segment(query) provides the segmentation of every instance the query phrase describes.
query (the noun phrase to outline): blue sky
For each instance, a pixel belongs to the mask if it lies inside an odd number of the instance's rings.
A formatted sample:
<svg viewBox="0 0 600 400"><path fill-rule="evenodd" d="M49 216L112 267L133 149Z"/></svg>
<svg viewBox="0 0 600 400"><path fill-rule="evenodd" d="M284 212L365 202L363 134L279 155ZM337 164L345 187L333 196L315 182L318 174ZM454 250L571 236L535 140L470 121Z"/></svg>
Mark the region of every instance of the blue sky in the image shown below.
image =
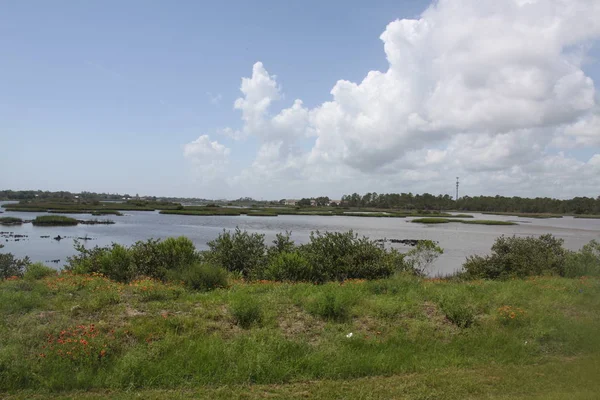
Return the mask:
<svg viewBox="0 0 600 400"><path fill-rule="evenodd" d="M334 197L350 191L428 191L446 193L448 189L421 184L426 177L408 178L424 171L417 161L410 168L394 167L399 174L385 172L385 179L377 179L381 169L403 160L391 159L384 164L346 162L346 158L317 167L342 173L314 183L306 174L320 174L304 167L285 176L267 176L247 185L248 177L261 175L251 165L258 162L257 154L271 142L250 129L244 140L235 140L219 133L222 129L243 130L242 112L232 105L240 96L241 77L251 77L253 65L260 61L273 81L280 87L281 96L271 102L270 117L300 98L308 113L333 98L330 92L338 80L360 83L370 70L386 72L389 66L380 36L393 20L418 18L431 4L425 1L306 1L302 2L93 1L55 1L3 1L0 19L0 136L3 150L0 162L0 187L16 189L81 190L210 197L283 197L326 194ZM184 146L203 134L227 149L226 159L216 168L199 159L194 162L184 156ZM584 145L550 146L545 141L543 158L562 153L567 159L586 163L599 151L595 136ZM587 76L598 82L600 74L596 33L575 44L585 44L587 60L579 64ZM318 137L326 139L327 132L297 137L290 146L297 152L311 152ZM444 150L453 137L428 141L410 151ZM348 139L348 152L357 147L381 160L387 156ZM487 179L474 177L482 168L473 172L472 191L487 192L492 189L478 183ZM521 165L518 159L499 160L499 172ZM281 164L270 168L286 170L299 164L280 154ZM591 189L582 185L573 188L573 194L588 193ZM580 112L564 122L574 124L585 116ZM446 171L449 176L470 171L461 169ZM527 182L519 182L519 191L527 187ZM441 179L439 167L431 170ZM593 105L585 110L594 113Z"/></svg>

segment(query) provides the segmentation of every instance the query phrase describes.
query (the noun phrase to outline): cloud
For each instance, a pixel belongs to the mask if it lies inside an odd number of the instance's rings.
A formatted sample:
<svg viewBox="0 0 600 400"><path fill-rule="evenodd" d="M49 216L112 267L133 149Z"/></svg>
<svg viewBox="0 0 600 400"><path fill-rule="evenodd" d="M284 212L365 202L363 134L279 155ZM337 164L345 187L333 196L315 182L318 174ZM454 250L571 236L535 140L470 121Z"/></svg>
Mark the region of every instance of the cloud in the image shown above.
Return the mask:
<svg viewBox="0 0 600 400"><path fill-rule="evenodd" d="M274 104L283 99L283 89L259 61L253 65L251 77L242 78L241 95L233 106L241 112L243 125L238 136L254 137L260 144L254 162L231 180L258 191L268 181L280 181L279 192L300 190L314 194L326 187L337 194L350 190L418 191L451 192L453 177L465 176L465 185L476 194L498 192L534 195L547 191L543 184L553 188L549 194L564 196L597 191L597 179L590 176L597 164L550 152L552 148L559 150L582 145L600 145L600 122L594 82L582 69L590 43L600 37L600 2L596 0L440 0L435 2L416 19L404 19L391 22L380 36L388 63L387 71L369 71L361 82L339 80L331 90L332 99L309 110L300 99L276 113L271 110ZM556 182L561 184L562 193L554 192ZM303 144L307 140L313 141L309 149Z"/></svg>
<svg viewBox="0 0 600 400"><path fill-rule="evenodd" d="M216 141L211 141L209 135L202 135L195 140L184 145L183 149L183 153L186 159L190 161L194 167L202 176L206 180L215 179L219 173L221 173L229 162L230 149Z"/></svg>

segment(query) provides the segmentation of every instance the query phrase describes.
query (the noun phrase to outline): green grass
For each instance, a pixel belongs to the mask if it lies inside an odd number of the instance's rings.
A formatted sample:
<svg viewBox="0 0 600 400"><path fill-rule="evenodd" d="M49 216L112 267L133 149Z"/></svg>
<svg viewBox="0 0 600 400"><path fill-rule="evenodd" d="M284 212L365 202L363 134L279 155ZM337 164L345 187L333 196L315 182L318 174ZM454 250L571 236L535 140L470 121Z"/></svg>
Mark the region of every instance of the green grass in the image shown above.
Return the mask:
<svg viewBox="0 0 600 400"><path fill-rule="evenodd" d="M404 214L397 213L367 212L362 213L356 212L344 212L346 213L338 214L343 216L360 217L367 217L388 218L404 218L407 216Z"/></svg>
<svg viewBox="0 0 600 400"><path fill-rule="evenodd" d="M21 218L11 217L0 217L0 225L19 225L23 223L23 221Z"/></svg>
<svg viewBox="0 0 600 400"><path fill-rule="evenodd" d="M248 216L261 216L274 217L278 216L278 214L270 212L260 211L256 211L253 210L251 211L246 212L247 217Z"/></svg>
<svg viewBox="0 0 600 400"><path fill-rule="evenodd" d="M160 214L173 215L179 215L202 216L237 216L241 215L241 211L239 209L215 208L216 209L196 210L164 210L160 211Z"/></svg>
<svg viewBox="0 0 600 400"><path fill-rule="evenodd" d="M72 213L82 213L105 212L114 213L119 210L124 211L148 211L174 209L181 205L173 203L145 202L140 202L139 204L129 203L106 203L100 202L96 204L79 203L71 202L24 202L5 204L2 207L9 211L36 212Z"/></svg>
<svg viewBox="0 0 600 400"><path fill-rule="evenodd" d="M600 387L594 377L600 364L600 279L537 278L528 280L456 282L403 276L371 282L351 281L321 285L232 282L230 288L203 293L147 280L125 285L97 277L62 274L35 281L3 281L0 288L0 392L18 399L51 396L86 398L110 397L115 398L243 398L447 398L592 398ZM61 345L47 340L84 325L89 334L92 323L97 336L85 336L88 345L78 343ZM525 310L514 319L507 318L502 312L504 306ZM77 353L75 358L57 352L68 348Z"/></svg>
<svg viewBox="0 0 600 400"><path fill-rule="evenodd" d="M561 218L564 216L561 214L539 213L525 213L513 212L515 213L507 212L482 212L482 214L491 215L499 215L514 216L526 218L537 218L541 219L552 218Z"/></svg>
<svg viewBox="0 0 600 400"><path fill-rule="evenodd" d="M575 215L574 218L579 219L600 219L600 215Z"/></svg>
<svg viewBox="0 0 600 400"><path fill-rule="evenodd" d="M456 223L472 224L481 225L518 225L517 223L509 221L483 220L466 220L458 219L436 218L417 218L410 221L414 223L431 224Z"/></svg>
<svg viewBox="0 0 600 400"><path fill-rule="evenodd" d="M32 221L33 225L40 226L72 226L78 224L78 220L69 217L63 216L48 215L46 216L38 216Z"/></svg>

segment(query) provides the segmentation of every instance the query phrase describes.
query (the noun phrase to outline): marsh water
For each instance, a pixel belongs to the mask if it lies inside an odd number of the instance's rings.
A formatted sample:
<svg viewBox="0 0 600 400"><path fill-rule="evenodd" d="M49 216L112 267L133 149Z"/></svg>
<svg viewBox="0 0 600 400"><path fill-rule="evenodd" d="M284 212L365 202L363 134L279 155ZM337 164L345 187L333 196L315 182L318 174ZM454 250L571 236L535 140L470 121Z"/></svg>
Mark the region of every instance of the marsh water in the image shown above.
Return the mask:
<svg viewBox="0 0 600 400"><path fill-rule="evenodd" d="M600 219L577 219L569 217L546 219L538 219L470 213L477 219L490 219L518 222L513 226L471 225L456 223L429 225L411 223L412 218L388 218L331 216L281 215L277 217L160 215L156 212L124 212L125 216L107 216L116 223L112 225L81 225L70 227L38 227L28 224L17 226L0 226L0 242L6 246L2 251L10 252L20 257L28 256L34 261L48 262L52 260L60 260L49 264L60 268L65 262L67 257L74 254L73 238L87 237L86 246L103 246L112 243L128 244L151 238L161 239L173 236L185 236L191 239L199 249L207 249L207 242L215 238L222 230L239 228L264 234L266 241L271 241L278 232L291 231L293 239L298 243L307 242L311 231L347 231L351 229L372 239L427 239L437 241L444 250L444 254L437 260L431 271L433 275L450 273L460 268L466 257L473 254L488 254L495 239L501 235L511 235L524 236L550 233L564 240L567 248L576 250L593 239L600 240ZM5 211L1 216L12 216L30 220L45 213L11 212ZM91 219L98 218L84 214L65 214L80 219ZM392 245L403 251L411 248L403 245ZM59 235L66 238L59 241L52 239ZM25 235L16 239L13 235Z"/></svg>

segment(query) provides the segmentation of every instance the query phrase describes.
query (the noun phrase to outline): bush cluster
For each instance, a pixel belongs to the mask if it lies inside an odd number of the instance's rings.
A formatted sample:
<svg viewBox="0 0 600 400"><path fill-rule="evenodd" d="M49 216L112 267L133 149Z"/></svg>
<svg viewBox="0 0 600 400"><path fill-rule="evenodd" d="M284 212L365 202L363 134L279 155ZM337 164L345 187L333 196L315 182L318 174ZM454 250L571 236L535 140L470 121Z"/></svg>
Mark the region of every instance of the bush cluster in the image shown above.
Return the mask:
<svg viewBox="0 0 600 400"><path fill-rule="evenodd" d="M99 273L115 281L129 283L139 278L144 277L165 281L182 281L189 287L196 290L207 290L227 286L226 272L218 267L203 262L201 255L197 252L194 245L187 237L167 238L163 241L152 239L145 241L139 241L129 247L113 243L111 246L88 248L77 242L74 244L78 254L68 259L65 269L75 273Z"/></svg>
<svg viewBox="0 0 600 400"><path fill-rule="evenodd" d="M472 279L498 279L521 278L529 276L550 275L570 277L575 277L587 275L600 275L600 243L592 241L577 252L569 251L563 247L564 240L557 238L550 234L546 234L538 237L510 237L502 236L497 238L493 246L491 255L485 256L470 256L463 265L465 277Z"/></svg>
<svg viewBox="0 0 600 400"><path fill-rule="evenodd" d="M412 270L411 265L405 261L404 255L395 250L387 250L383 244L358 235L351 231L345 233L333 232L312 232L308 243L298 246L291 240L289 232L277 235L271 247L264 243L264 235L242 231L237 228L234 232L224 231L214 240L208 243L210 250L204 253L204 257L214 263L246 279L263 279L279 281L323 283L330 281L343 281L347 279L377 279L386 278L399 271Z"/></svg>

